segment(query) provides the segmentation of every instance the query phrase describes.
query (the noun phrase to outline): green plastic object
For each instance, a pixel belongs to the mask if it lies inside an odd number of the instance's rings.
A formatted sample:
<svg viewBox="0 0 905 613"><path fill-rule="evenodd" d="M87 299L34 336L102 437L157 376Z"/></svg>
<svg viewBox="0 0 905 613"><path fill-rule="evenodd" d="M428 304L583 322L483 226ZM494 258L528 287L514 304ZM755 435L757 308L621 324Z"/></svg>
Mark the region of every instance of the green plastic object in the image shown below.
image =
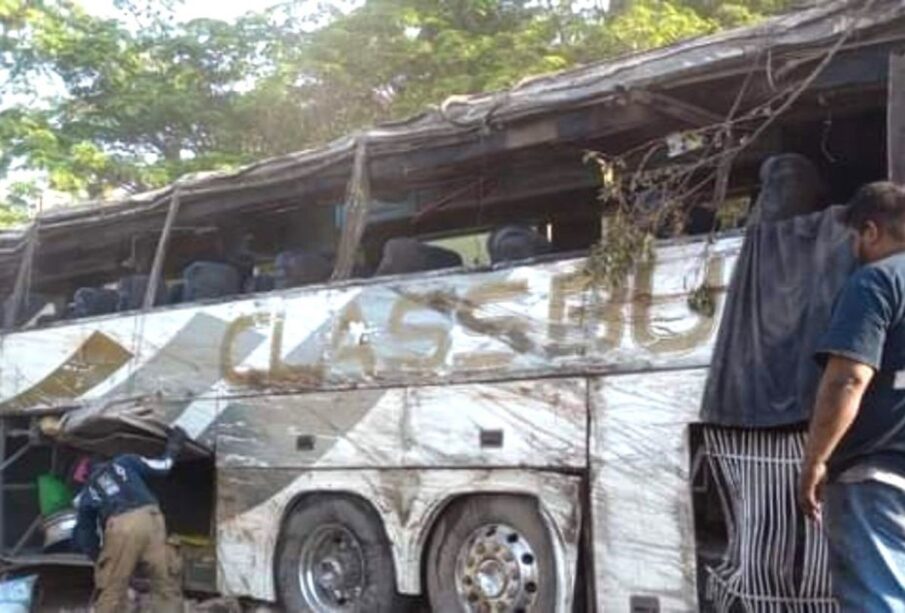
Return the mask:
<svg viewBox="0 0 905 613"><path fill-rule="evenodd" d="M39 501L39 506L42 516L47 516L70 507L73 498L73 494L69 487L61 480L57 477L51 474L38 475L37 482Z"/></svg>

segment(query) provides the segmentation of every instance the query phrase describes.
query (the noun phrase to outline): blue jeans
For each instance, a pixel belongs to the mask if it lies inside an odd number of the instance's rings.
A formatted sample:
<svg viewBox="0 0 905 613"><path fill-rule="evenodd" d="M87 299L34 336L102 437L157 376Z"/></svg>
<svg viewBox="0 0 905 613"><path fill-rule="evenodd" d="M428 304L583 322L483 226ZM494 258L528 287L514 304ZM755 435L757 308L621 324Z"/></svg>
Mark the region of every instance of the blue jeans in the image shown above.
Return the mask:
<svg viewBox="0 0 905 613"><path fill-rule="evenodd" d="M825 529L829 544L830 569L834 593L843 613L855 612L876 613L886 612L905 613L905 490L874 480L855 483L833 483L825 485L823 515Z"/></svg>

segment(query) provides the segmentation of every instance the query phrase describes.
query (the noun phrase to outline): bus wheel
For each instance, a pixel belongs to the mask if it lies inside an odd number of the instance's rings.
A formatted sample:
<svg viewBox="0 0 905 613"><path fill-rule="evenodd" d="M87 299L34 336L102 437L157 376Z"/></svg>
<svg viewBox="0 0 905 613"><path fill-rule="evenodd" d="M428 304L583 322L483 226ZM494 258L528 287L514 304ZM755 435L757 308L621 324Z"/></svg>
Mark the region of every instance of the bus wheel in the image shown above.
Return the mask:
<svg viewBox="0 0 905 613"><path fill-rule="evenodd" d="M464 498L453 503L443 512L433 532L429 547L426 572L430 602L433 611L459 611L551 612L555 610L557 588L554 555L550 536L539 512L536 501L527 497L508 495L483 495Z"/></svg>
<svg viewBox="0 0 905 613"><path fill-rule="evenodd" d="M282 533L277 565L277 585L282 602L288 611L327 613L352 611L395 612L403 608L397 594L394 566L389 543L380 521L365 503L351 497L318 498L296 509L288 519Z"/></svg>

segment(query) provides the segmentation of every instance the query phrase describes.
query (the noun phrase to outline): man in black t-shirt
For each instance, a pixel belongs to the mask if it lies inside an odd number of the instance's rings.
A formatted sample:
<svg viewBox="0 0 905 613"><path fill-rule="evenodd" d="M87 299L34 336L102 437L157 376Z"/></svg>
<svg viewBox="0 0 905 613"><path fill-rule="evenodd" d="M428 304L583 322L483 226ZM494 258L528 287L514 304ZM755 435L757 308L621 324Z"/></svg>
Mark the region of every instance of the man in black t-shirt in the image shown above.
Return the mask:
<svg viewBox="0 0 905 613"><path fill-rule="evenodd" d="M811 422L800 484L800 504L809 518L822 519L829 542L833 589L843 611L905 611L905 188L884 182L863 186L849 204L848 223L854 234L853 249L862 266L850 277L837 299L830 325L818 346L816 358L824 367Z"/></svg>

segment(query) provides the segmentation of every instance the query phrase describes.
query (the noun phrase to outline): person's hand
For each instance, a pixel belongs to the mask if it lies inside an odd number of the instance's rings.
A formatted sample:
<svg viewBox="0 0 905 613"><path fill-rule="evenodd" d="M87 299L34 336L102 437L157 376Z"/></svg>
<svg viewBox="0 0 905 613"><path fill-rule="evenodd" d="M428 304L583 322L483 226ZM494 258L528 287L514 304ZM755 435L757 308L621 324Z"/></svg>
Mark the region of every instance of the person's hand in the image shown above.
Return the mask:
<svg viewBox="0 0 905 613"><path fill-rule="evenodd" d="M806 461L802 467L799 484L799 505L806 516L813 520L820 521L821 504L823 493L823 486L826 476L826 465L822 462L812 462Z"/></svg>
<svg viewBox="0 0 905 613"><path fill-rule="evenodd" d="M189 437L185 430L178 426L176 426L171 431L168 437L165 450L165 456L176 460L184 447L186 442Z"/></svg>

